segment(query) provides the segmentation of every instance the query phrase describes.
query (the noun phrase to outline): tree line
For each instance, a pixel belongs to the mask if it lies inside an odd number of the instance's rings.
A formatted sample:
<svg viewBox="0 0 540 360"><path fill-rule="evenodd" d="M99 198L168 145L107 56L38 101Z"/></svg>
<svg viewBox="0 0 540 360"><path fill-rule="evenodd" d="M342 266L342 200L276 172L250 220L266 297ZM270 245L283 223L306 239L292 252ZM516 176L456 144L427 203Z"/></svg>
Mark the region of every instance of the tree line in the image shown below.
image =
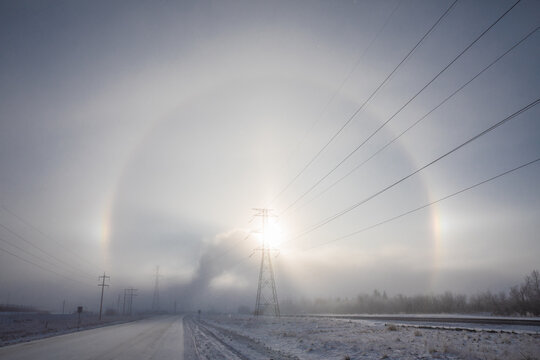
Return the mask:
<svg viewBox="0 0 540 360"><path fill-rule="evenodd" d="M389 296L383 291L374 290L372 294L365 294L359 295L355 298L318 298L314 300L303 299L297 302L289 300L283 301L280 306L283 313L295 314L304 313L333 313L337 314L358 313L376 314L415 313L488 313L496 315L540 316L540 274L538 270L534 270L524 278L523 282L499 293L493 293L488 291L469 296L461 294L454 294L448 291L442 294L434 295L421 295L407 296L403 295Z"/></svg>

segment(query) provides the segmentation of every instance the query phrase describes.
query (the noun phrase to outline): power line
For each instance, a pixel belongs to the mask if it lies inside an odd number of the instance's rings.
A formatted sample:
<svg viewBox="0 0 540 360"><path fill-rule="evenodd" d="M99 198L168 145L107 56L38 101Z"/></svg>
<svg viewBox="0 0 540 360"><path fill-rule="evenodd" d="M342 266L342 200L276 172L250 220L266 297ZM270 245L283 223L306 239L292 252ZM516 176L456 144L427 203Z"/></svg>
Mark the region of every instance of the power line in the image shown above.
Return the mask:
<svg viewBox="0 0 540 360"><path fill-rule="evenodd" d="M479 40L518 4L522 0L518 0L486 29L467 46L434 77L426 84L390 117L384 122L361 143L347 155L336 165L298 198L291 203L282 213L282 214L287 211L299 201L312 191L317 186L338 168L344 163L364 145L384 127L393 119L419 95L427 88L442 74Z"/></svg>
<svg viewBox="0 0 540 360"><path fill-rule="evenodd" d="M4 224L0 223L0 227L4 228L7 231L32 247L38 250L44 254L55 260L60 264L64 264L63 265L76 270L80 273L85 275L89 277L93 277L92 276L76 267L64 261L44 250L27 239L21 235L4 225Z"/></svg>
<svg viewBox="0 0 540 360"><path fill-rule="evenodd" d="M3 238L0 238L0 241L12 247L13 247L27 255L28 255L47 264L54 267L58 266L52 262L48 260L38 256L24 249L17 245L10 242Z"/></svg>
<svg viewBox="0 0 540 360"><path fill-rule="evenodd" d="M510 11L520 2L519 0L515 3L493 23L485 30L471 43L451 62L433 79L420 90L420 92L415 95L415 97L432 83L439 76L447 69L464 53L471 47L494 26ZM519 43L512 48L489 65L472 79L467 83L457 90L434 109L423 117L427 117L430 113L434 111L450 98L458 92L469 83L479 76L496 62L503 56L507 53L511 51L515 46L519 45ZM310 166L314 159L309 163L308 163L304 169L274 198L272 202L276 200L282 193L286 191L289 186L297 179L306 168ZM245 258L236 264L237 265L245 261L250 258ZM405 104L403 108L409 103L414 100L414 96L407 104ZM315 158L319 156L319 154L315 154ZM525 38L520 41L520 43L525 40ZM526 38L532 34L531 32ZM305 234L300 234L301 237ZM451 5L454 6L455 2ZM394 114L395 117L398 114ZM324 151L324 147L321 151ZM537 30L536 28L533 32ZM331 138L330 142L333 140ZM398 110L401 111L402 109Z"/></svg>
<svg viewBox="0 0 540 360"><path fill-rule="evenodd" d="M362 104L348 119L315 155L293 178L270 202L271 204L278 198L298 179L325 150L335 139L350 123L362 109L366 106L368 102L372 100L378 92L389 80L401 66L414 52L420 45L432 32L435 28L450 11L454 7L458 0L455 0L437 20L408 53L398 64L392 71L377 87L371 94Z"/></svg>
<svg viewBox="0 0 540 360"><path fill-rule="evenodd" d="M536 163L540 161L540 157L536 159L511 169L470 186L426 204L380 222L334 239L308 248L303 249L302 251L306 251L345 239L358 234L372 229L406 216L426 208L443 201L458 195L482 185L514 172L521 169Z"/></svg>
<svg viewBox="0 0 540 360"><path fill-rule="evenodd" d="M58 265L44 258L32 253L25 249L5 239L0 237L0 241L14 248L15 248L23 253L44 263L55 268L59 266ZM57 274L59 273L54 272ZM7 249L6 252L8 252Z"/></svg>
<svg viewBox="0 0 540 360"><path fill-rule="evenodd" d="M289 188L304 171L308 168L339 134L353 119L358 113L375 95L386 83L404 62L408 59L421 43L433 30L455 5L458 0L455 0L425 34L393 70L374 91L366 101L362 105L348 120L342 127L315 156L273 199L268 203L271 204ZM309 133L320 119L322 115L352 75L361 62L363 58L388 24L390 20L401 4L401 0L395 7L368 46L360 56L353 67L325 105L321 111L320 115L307 132L304 137L300 142L303 142ZM234 244L236 245L248 239L250 235L249 233L244 239ZM221 256L225 255L233 250L233 247L224 254Z"/></svg>
<svg viewBox="0 0 540 360"><path fill-rule="evenodd" d="M295 148L291 153L285 163L289 163L295 152L297 152L308 136L320 121L330 106L357 69L360 64L365 56L379 37L388 24L395 13L400 6L403 0L399 0L394 8L388 16L382 25L378 30L368 45L357 59L352 67L348 72L339 85L335 90L322 108L315 120L304 134L301 140L297 144Z"/></svg>
<svg viewBox="0 0 540 360"><path fill-rule="evenodd" d="M312 226L306 230L295 236L292 240L300 238L325 225L347 213L355 209L359 206L378 196L430 166L474 141L507 122L535 106L540 102L540 97L534 101L500 121L481 132L447 152L421 167L406 176L382 189L368 197L329 217Z"/></svg>
<svg viewBox="0 0 540 360"><path fill-rule="evenodd" d="M130 288L126 288L128 289L124 289L124 299L122 315L126 315L126 314L130 316L132 315L133 305L133 297L135 297L139 294L137 294L138 289Z"/></svg>
<svg viewBox="0 0 540 360"><path fill-rule="evenodd" d="M82 281L74 279L70 277L47 268L43 266L25 258L10 251L0 247L0 251L2 251L18 259L34 266L40 269L48 272L53 274L67 279L74 282L80 283ZM1 237L0 240L4 240Z"/></svg>
<svg viewBox="0 0 540 360"><path fill-rule="evenodd" d="M14 217L22 223L33 230L38 233L45 238L55 243L63 250L67 252L84 262L88 265L93 267L94 265L90 263L85 259L75 252L67 248L57 240L48 235L34 225L28 221L22 218L22 217L6 207L5 205L1 204L2 209Z"/></svg>
<svg viewBox="0 0 540 360"><path fill-rule="evenodd" d="M505 56L521 44L540 29L540 27L536 27L518 42L498 57L473 77L448 96L436 106L395 137L374 153L369 157L356 166L340 178L327 187L303 205L306 205L318 198L343 180L353 173L358 170L364 165L410 130L430 115L449 100L472 82ZM292 205L281 213L283 214L292 207Z"/></svg>
<svg viewBox="0 0 540 360"><path fill-rule="evenodd" d="M414 126L424 119L441 106L456 94L490 68L502 58L513 50L540 29L539 26L529 33L518 42L485 67L472 78L451 94L440 103L412 125L384 146L346 175L323 191L324 193L340 181L379 153L407 132ZM404 216L441 201L488 182L529 165L537 161L538 159L503 173L465 189L419 208L410 211L397 217L395 217L361 230L360 232L368 230L372 228L397 219L398 218ZM509 120L520 113L527 110L538 103L538 100L528 106L513 114L503 121ZM246 261L252 256L236 259L232 267L236 267ZM356 234L356 232L345 236L343 238ZM331 241L337 241L342 238L339 238ZM294 239L287 241L288 243ZM489 128L486 132L491 130ZM323 194L321 192L318 196Z"/></svg>

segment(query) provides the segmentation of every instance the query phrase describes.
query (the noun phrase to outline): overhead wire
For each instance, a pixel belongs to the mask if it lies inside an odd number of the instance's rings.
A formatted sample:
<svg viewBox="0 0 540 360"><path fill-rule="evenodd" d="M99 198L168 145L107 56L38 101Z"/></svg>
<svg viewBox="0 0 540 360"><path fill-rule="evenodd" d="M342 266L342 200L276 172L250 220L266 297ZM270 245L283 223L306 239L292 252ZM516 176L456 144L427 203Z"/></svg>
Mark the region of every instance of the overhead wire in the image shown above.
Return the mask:
<svg viewBox="0 0 540 360"><path fill-rule="evenodd" d="M387 122L391 120L444 72L462 55L469 49L517 5L522 0L518 0L486 29L455 58L415 95L396 113ZM440 160L455 151L488 132L501 125L505 122L536 105L540 99L534 102L514 113L497 124L481 133L447 153L411 174L379 192L376 196L410 177L432 164ZM347 122L314 157L274 198L271 202L273 202L287 190L296 180L318 157L358 113L361 109L371 99L369 98L361 107ZM519 42L485 68L473 78L449 96L440 104L425 115L422 119L426 117L447 101L463 88L479 76L501 58L516 47L538 29L535 29ZM400 64L408 58L422 41L454 6L457 1L456 0L438 20ZM296 236L293 240L305 235L309 232L313 231L336 218L335 215L322 221L326 223L318 223L304 232ZM341 216L362 204L356 204L344 210L343 214L335 214ZM373 95L384 85L397 69L397 67L375 91ZM372 197L365 199L362 203L370 200ZM386 144L385 148L391 144ZM376 132L381 130L377 128ZM377 152L378 154L382 149ZM373 133L370 138L374 135Z"/></svg>
<svg viewBox="0 0 540 360"><path fill-rule="evenodd" d="M539 162L540 162L540 157L525 163L486 179L469 186L438 199L425 204L392 217L386 219L369 226L360 229L325 242L301 249L302 252L308 251L328 245L354 236L392 222L444 201L483 185L527 167ZM229 270L233 269L248 261L251 257L252 256L242 257L234 261L228 269Z"/></svg>
<svg viewBox="0 0 540 360"><path fill-rule="evenodd" d="M325 246L329 244L343 240L386 224L407 216L456 196L505 176L532 165L540 161L540 157L537 158L491 177L459 190L443 197L407 211L395 216L386 219L371 225L341 236L331 240L301 249L300 251L309 251L313 249ZM231 268L235 268L248 260L251 256L247 257L243 257L237 260Z"/></svg>
<svg viewBox="0 0 540 360"><path fill-rule="evenodd" d="M65 274L57 272L34 262L23 257L8 250L1 247L0 246L0 251L4 252L18 259L34 266L40 269L56 275L64 278L74 282L81 283L81 281L65 275ZM0 238L3 242L7 243L4 239Z"/></svg>
<svg viewBox="0 0 540 360"><path fill-rule="evenodd" d="M323 106L316 117L308 129L304 134L301 140L297 144L287 159L284 163L285 164L289 163L294 154L298 151L309 135L320 121L322 120L323 116L329 108L343 88L350 79L362 62L362 61L384 30L402 3L403 0L399 0L382 25L378 30L366 48L362 52L360 56L356 60L351 68L338 86Z"/></svg>
<svg viewBox="0 0 540 360"><path fill-rule="evenodd" d="M293 151L285 162L288 163L301 146L302 144L307 138L311 132L321 120L326 112L337 96L342 90L345 85L350 79L361 63L363 59L377 40L389 23L391 19L402 4L403 0L398 0L396 4L367 46L362 52L346 75L325 104L320 111L316 119L315 120L304 134L302 138L298 143ZM231 252L234 247L245 241L250 237L251 233L244 238L238 241L227 251L223 254L221 258ZM265 207L268 207L277 199L278 195ZM254 218L254 216L250 221L250 223Z"/></svg>
<svg viewBox="0 0 540 360"><path fill-rule="evenodd" d="M467 140L419 168L405 176L364 199L356 203L333 215L328 217L313 225L307 229L293 237L291 240L295 240L306 235L344 215L353 210L401 183L425 169L429 167L476 140L511 120L515 118L519 115L527 111L540 103L540 97L532 102L515 112Z"/></svg>
<svg viewBox="0 0 540 360"><path fill-rule="evenodd" d="M36 255L23 248L18 245L8 241L5 239L0 237L0 241L20 251L25 254L30 256L47 264L54 267L57 267L58 265L54 263L49 260Z"/></svg>
<svg viewBox="0 0 540 360"><path fill-rule="evenodd" d="M513 9L521 0L517 0L514 4L501 15L487 28L470 43L455 57L426 84L417 92L390 117L384 122L355 148L350 152L341 160L328 172L318 180L307 190L284 209L281 214L286 212L319 185L323 181L344 163L361 148L404 109L413 101L441 75L449 68L466 52Z"/></svg>
<svg viewBox="0 0 540 360"><path fill-rule="evenodd" d="M0 227L3 228L16 237L32 247L36 249L47 256L53 259L58 263L63 265L65 267L75 270L84 275L93 278L94 276L60 259L54 255L46 251L32 242L27 239L23 236L1 223L0 222Z"/></svg>
<svg viewBox="0 0 540 360"><path fill-rule="evenodd" d="M490 182L521 169L534 164L540 161L540 157L528 162L496 175L450 194L413 209L374 224L339 237L332 240L303 249L302 251L307 251L333 243L353 236L383 225L401 218L424 209L470 190Z"/></svg>
<svg viewBox="0 0 540 360"><path fill-rule="evenodd" d="M23 224L34 231L39 234L46 239L50 241L55 243L59 248L66 252L75 257L79 260L86 263L88 265L94 267L96 264L91 264L88 260L84 258L71 249L67 248L57 240L47 234L24 218L8 208L4 204L0 204L0 207L6 212L15 218Z"/></svg>
<svg viewBox="0 0 540 360"><path fill-rule="evenodd" d="M447 15L454 7L458 0L455 0L437 20L408 53L377 87L363 103L353 113L339 129L330 138L325 144L291 180L278 193L270 202L270 204L274 203L279 198L318 158L326 149L342 132L360 112L376 95L379 91L390 79L406 61L416 50L420 45L433 31L436 27Z"/></svg>
<svg viewBox="0 0 540 360"><path fill-rule="evenodd" d="M480 39L515 7L521 0L518 0L501 15L466 47L449 63L429 82L408 101L394 114L351 153L337 165L336 169L381 129L407 106L422 92L428 87ZM315 160L359 112L371 98L369 98L362 105L335 135L323 147L307 165L273 198L272 203L287 190L296 180ZM424 36L404 59L375 91L372 95L374 96L379 89L386 83L397 69L414 51L433 29L446 15L455 5L457 1L455 1ZM477 77L479 76L501 58L522 42L529 36L537 30L536 28L517 44L502 55L484 69L468 82L453 93L434 109L423 117L424 118L434 111ZM304 232L297 235L293 240L297 239L337 218L352 210L362 204L356 204L351 207L344 210L342 214L338 213L331 217L326 219L310 228ZM524 108L510 116L501 122L498 126L522 112L528 110L529 106L535 106L537 102ZM432 162L433 163L440 160L451 153L466 145L465 143ZM334 169L314 185L308 192L303 194L301 198L306 195L335 169ZM293 205L301 199L299 198L284 211L281 215ZM414 175L413 173L398 182L404 181L407 178ZM372 197L363 200L363 202L369 201ZM398 185L395 182L391 187ZM389 189L383 189L381 193ZM421 171L424 167L414 173ZM490 131L494 128L492 128L485 131Z"/></svg>
<svg viewBox="0 0 540 360"><path fill-rule="evenodd" d="M315 200L335 186L350 175L358 170L364 165L375 157L413 128L439 108L458 93L489 69L500 60L529 38L540 29L540 27L536 27L518 42L511 47L485 67L473 77L449 95L437 105L391 140L366 159L364 160L344 175L321 191L315 196L303 204L302 206L296 208L299 209ZM283 211L284 214L286 211Z"/></svg>

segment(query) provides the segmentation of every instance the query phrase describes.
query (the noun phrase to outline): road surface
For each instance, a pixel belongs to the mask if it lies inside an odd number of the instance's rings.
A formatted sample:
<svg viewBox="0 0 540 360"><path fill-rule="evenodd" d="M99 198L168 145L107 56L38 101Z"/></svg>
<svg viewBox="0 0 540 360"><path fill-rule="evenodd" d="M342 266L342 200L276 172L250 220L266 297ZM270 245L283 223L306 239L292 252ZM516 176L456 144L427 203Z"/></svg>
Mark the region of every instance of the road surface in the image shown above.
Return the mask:
<svg viewBox="0 0 540 360"><path fill-rule="evenodd" d="M184 360L184 347L183 318L179 316L162 316L123 324L82 331L0 348L0 360L27 360L38 359L42 360L85 359L134 359L158 359L162 360L177 359Z"/></svg>

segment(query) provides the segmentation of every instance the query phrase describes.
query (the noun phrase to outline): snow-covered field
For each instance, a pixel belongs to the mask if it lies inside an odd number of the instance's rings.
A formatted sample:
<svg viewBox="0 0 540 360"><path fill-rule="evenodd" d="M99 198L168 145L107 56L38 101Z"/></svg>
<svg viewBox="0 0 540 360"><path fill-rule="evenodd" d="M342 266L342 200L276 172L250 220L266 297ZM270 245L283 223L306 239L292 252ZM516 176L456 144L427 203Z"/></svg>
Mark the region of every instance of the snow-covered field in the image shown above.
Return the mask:
<svg viewBox="0 0 540 360"><path fill-rule="evenodd" d="M290 317L274 318L233 315L234 316L211 316L203 317L200 322L189 318L185 320L186 332L194 344L194 353L185 359L340 359L479 359L483 360L498 359L540 359L540 329L532 328L528 331L516 330L511 327L503 329L449 327L445 329L439 326L431 328L425 324L393 324L375 321L322 318L298 318Z"/></svg>

